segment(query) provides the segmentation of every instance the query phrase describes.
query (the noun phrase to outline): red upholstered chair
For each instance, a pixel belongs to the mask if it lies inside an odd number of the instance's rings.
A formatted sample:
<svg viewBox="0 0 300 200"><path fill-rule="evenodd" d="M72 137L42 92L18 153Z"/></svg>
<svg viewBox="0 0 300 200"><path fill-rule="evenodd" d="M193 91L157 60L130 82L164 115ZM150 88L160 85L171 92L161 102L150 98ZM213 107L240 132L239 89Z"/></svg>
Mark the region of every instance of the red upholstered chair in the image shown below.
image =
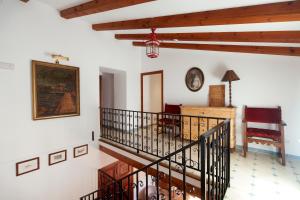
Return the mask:
<svg viewBox="0 0 300 200"><path fill-rule="evenodd" d="M182 104L177 105L165 104L164 112L160 113L160 118L158 121L158 127L167 128L171 128L173 134L174 132L175 136L180 136L181 134L181 119L180 115L181 111L180 106L182 106ZM179 134L176 134L176 127L180 128L179 129L179 133L177 132Z"/></svg>
<svg viewBox="0 0 300 200"><path fill-rule="evenodd" d="M273 145L279 149L280 154L282 162L282 165L285 165L285 156L284 133L284 126L287 126L282 120L281 111L281 107L273 108L252 108L245 106L245 117L243 121L245 123L244 142L244 158L248 150L248 143L254 143L260 144ZM248 127L248 122L256 123L273 124L276 126L276 129L268 129L260 128Z"/></svg>

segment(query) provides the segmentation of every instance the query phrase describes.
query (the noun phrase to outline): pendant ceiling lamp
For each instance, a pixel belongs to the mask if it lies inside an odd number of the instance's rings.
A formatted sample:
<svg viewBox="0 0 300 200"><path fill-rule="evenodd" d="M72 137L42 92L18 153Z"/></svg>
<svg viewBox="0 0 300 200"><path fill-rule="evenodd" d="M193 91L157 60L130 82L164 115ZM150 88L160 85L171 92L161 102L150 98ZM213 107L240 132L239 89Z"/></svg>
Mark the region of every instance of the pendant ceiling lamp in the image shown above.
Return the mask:
<svg viewBox="0 0 300 200"><path fill-rule="evenodd" d="M146 48L146 55L150 58L157 58L159 55L159 47L160 43L157 39L157 37L155 33L156 28L151 28L150 40L149 40L145 42Z"/></svg>

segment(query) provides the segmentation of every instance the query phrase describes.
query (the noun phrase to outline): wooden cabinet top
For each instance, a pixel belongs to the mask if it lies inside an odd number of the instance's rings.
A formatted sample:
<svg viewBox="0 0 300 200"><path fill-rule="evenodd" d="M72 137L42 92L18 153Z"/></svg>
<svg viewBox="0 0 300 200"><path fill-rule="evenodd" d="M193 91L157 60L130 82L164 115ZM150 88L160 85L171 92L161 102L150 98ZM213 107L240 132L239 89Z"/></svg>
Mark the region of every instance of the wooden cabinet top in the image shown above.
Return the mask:
<svg viewBox="0 0 300 200"><path fill-rule="evenodd" d="M200 109L215 110L221 110L232 111L236 111L236 107L214 107L198 106L190 106L184 105L186 106L180 106L181 109L195 109L199 110Z"/></svg>
<svg viewBox="0 0 300 200"><path fill-rule="evenodd" d="M185 115L198 116L214 117L227 118L235 118L236 112L236 108L234 107L206 107L188 106L181 106L181 114Z"/></svg>

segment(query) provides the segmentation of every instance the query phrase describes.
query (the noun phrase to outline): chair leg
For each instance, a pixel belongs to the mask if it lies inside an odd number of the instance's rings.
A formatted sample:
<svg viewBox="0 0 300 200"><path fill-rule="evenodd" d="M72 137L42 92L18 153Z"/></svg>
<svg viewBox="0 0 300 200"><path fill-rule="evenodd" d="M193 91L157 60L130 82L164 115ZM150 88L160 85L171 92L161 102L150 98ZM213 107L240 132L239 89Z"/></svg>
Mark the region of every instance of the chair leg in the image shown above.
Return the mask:
<svg viewBox="0 0 300 200"><path fill-rule="evenodd" d="M245 158L248 150L248 142L246 137L246 135L244 139L243 150L243 155Z"/></svg>
<svg viewBox="0 0 300 200"><path fill-rule="evenodd" d="M286 163L285 154L285 147L283 142L281 145L280 152L281 150L280 154L281 152L281 158L282 164L284 167Z"/></svg>
<svg viewBox="0 0 300 200"><path fill-rule="evenodd" d="M284 131L284 126L281 126L281 143L280 148L281 152L280 150L281 154L282 164L284 167L286 163L285 154L285 141L284 134L285 136Z"/></svg>
<svg viewBox="0 0 300 200"><path fill-rule="evenodd" d="M248 150L248 146L247 133L247 122L245 123L243 123L243 130L244 128L243 133L243 155L245 158Z"/></svg>

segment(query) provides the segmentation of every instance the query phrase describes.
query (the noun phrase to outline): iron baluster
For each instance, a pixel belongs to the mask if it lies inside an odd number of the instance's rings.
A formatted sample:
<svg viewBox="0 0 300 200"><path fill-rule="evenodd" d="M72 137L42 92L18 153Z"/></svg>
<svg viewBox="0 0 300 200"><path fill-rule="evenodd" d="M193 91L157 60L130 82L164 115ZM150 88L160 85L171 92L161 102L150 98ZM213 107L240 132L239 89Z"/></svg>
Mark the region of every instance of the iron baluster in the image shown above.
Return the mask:
<svg viewBox="0 0 300 200"><path fill-rule="evenodd" d="M163 124L162 129L162 135L161 133L162 137L162 157L166 156L165 155L164 148L164 140L166 131L165 126L165 121L163 121L162 124ZM165 120L166 116L163 112L162 117L163 120L164 118Z"/></svg>
<svg viewBox="0 0 300 200"><path fill-rule="evenodd" d="M148 199L148 167L146 170L146 198L144 199Z"/></svg>
<svg viewBox="0 0 300 200"><path fill-rule="evenodd" d="M206 178L205 161L205 144L206 140L205 137L201 137L200 141L201 145L201 191L202 189L201 195L201 199L207 199L205 198L206 194L206 188L205 190L206 182ZM208 184L210 184L209 181Z"/></svg>
<svg viewBox="0 0 300 200"><path fill-rule="evenodd" d="M208 183L210 183L211 171L210 163L210 159L211 153L210 155L211 140L211 136L207 137L207 145L206 143L207 151L207 158L206 156L207 162L207 167L206 167L208 175ZM210 188L211 184L208 184L208 194L207 192L208 196L207 199L211 199L211 190ZM203 150L201 147L201 152L202 154L202 150ZM203 180L202 178L201 183Z"/></svg>
<svg viewBox="0 0 300 200"><path fill-rule="evenodd" d="M145 125L144 120L144 114L145 113L141 112L141 128L142 132L141 141L141 150L144 151L144 123Z"/></svg>
<svg viewBox="0 0 300 200"><path fill-rule="evenodd" d="M182 181L183 185L183 200L186 200L186 149L184 149L182 156L182 161L183 171L182 175L183 173L183 183Z"/></svg>
<svg viewBox="0 0 300 200"><path fill-rule="evenodd" d="M137 172L136 177L136 185L135 183L136 187L136 199L138 200L139 198L138 199L139 195L138 197L139 193L139 176L137 175L139 175Z"/></svg>
<svg viewBox="0 0 300 200"><path fill-rule="evenodd" d="M148 154L148 144L149 146L148 141L148 127L149 129L148 124L148 113L146 113L146 149Z"/></svg>
<svg viewBox="0 0 300 200"><path fill-rule="evenodd" d="M171 157L169 157L169 200L171 200L171 192L172 182L171 179L172 181L171 168Z"/></svg>
<svg viewBox="0 0 300 200"><path fill-rule="evenodd" d="M200 170L200 144L199 142L197 146L198 150L198 157L197 155L198 163L198 170ZM200 117L198 117L198 136L197 140L201 139L200 138L200 124L201 126L200 121Z"/></svg>
<svg viewBox="0 0 300 200"><path fill-rule="evenodd" d="M157 112L157 129L156 134L157 138L156 136L156 142L157 156L159 156L159 152L158 147L159 149L158 145L159 145L158 139L159 141L159 134L158 136L159 130L158 131L159 126L158 128L159 119L159 115Z"/></svg>
<svg viewBox="0 0 300 200"><path fill-rule="evenodd" d="M230 122L226 124L227 128L227 134L226 132L227 136L227 140L228 142L227 149L227 156L228 162L226 167L228 168L228 187L230 187L230 140L231 126Z"/></svg>
<svg viewBox="0 0 300 200"><path fill-rule="evenodd" d="M151 113L151 154L153 154L153 113Z"/></svg>
<svg viewBox="0 0 300 200"><path fill-rule="evenodd" d="M157 200L159 200L159 163L157 163L156 166L156 190Z"/></svg>
<svg viewBox="0 0 300 200"><path fill-rule="evenodd" d="M137 141L137 153L139 153L139 143L140 145L139 140L139 115L137 111L136 115L137 113L137 131L136 129L137 135L136 139Z"/></svg>
<svg viewBox="0 0 300 200"><path fill-rule="evenodd" d="M215 186L214 183L215 185L214 179L215 181L214 171L215 171L214 169L215 165L215 161L214 156L215 158L214 142L215 141L214 136L214 132L212 135L212 142L211 146L212 150L212 164L211 168L212 172L212 188L213 186L212 191L212 198L214 198L214 190Z"/></svg>

